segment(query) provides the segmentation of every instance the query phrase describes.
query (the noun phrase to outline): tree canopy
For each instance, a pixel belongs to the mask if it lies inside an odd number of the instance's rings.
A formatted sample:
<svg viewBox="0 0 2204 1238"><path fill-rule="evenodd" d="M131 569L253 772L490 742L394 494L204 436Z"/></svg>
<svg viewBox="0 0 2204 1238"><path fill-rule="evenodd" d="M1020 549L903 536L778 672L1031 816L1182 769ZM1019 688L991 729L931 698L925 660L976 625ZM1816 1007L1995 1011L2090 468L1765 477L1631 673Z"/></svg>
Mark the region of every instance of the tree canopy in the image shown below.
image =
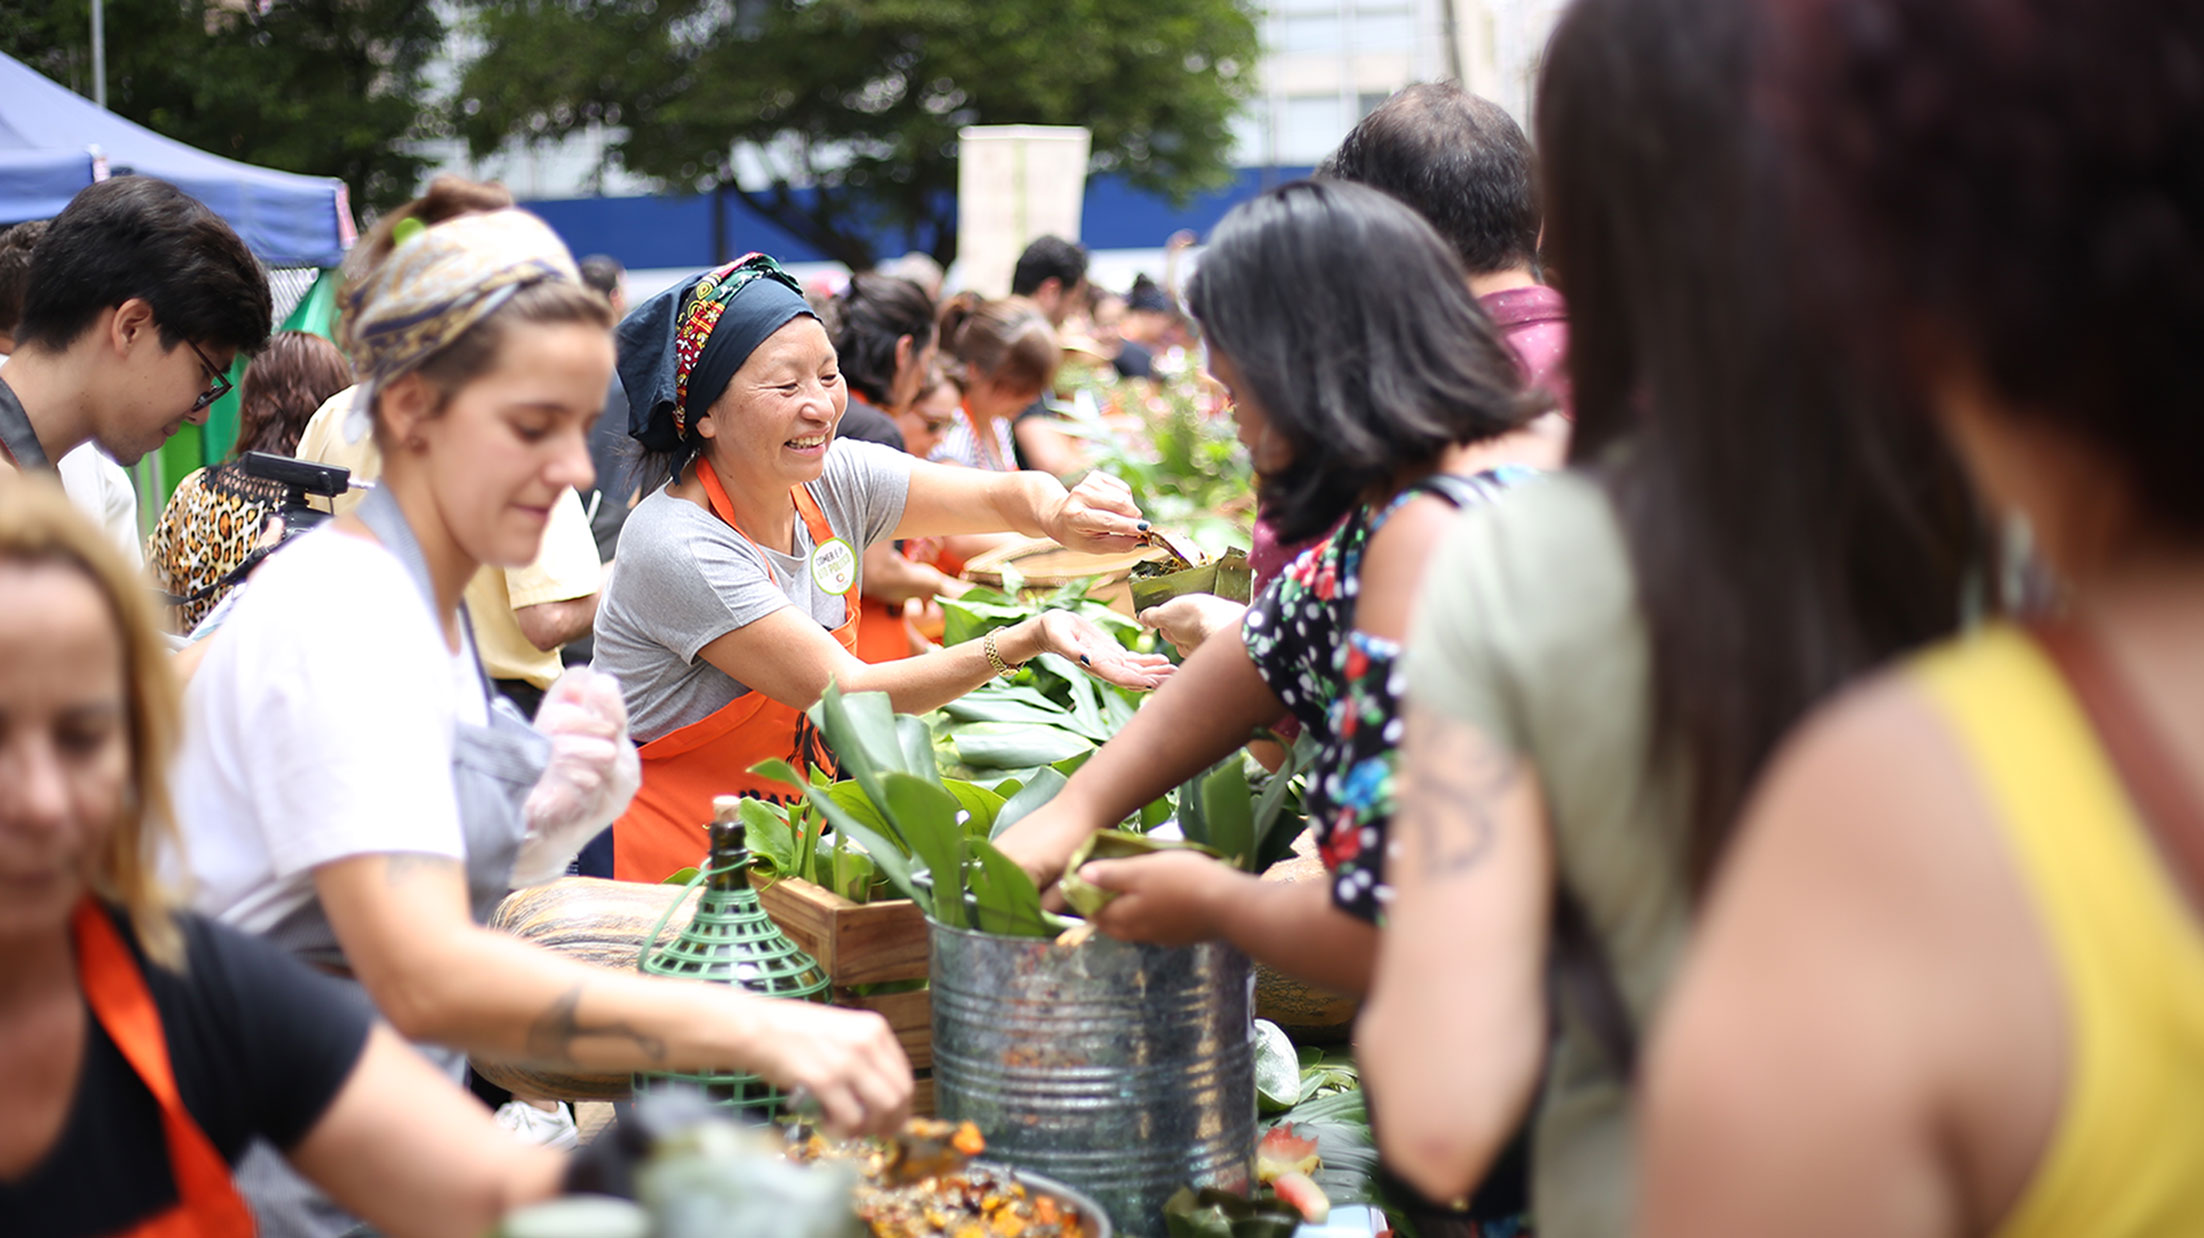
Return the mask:
<svg viewBox="0 0 2204 1238"><path fill-rule="evenodd" d="M871 265L873 235L898 230L945 262L954 257L957 132L966 124L1083 124L1092 132L1092 167L1181 201L1230 177L1231 119L1252 89L1259 43L1245 0L513 0L469 0L483 50L463 71L455 121L479 157L511 138L552 139L601 123L615 136L607 156L666 190L728 189L803 240L855 267Z"/></svg>
<svg viewBox="0 0 2204 1238"><path fill-rule="evenodd" d="M213 153L280 170L343 178L355 203L377 210L408 199L426 161L407 148L435 118L426 98L424 67L442 45L445 31L431 0L263 0L241 5L220 0L104 0L108 105L121 116ZM0 49L83 94L92 96L89 5L78 2L0 4Z"/></svg>

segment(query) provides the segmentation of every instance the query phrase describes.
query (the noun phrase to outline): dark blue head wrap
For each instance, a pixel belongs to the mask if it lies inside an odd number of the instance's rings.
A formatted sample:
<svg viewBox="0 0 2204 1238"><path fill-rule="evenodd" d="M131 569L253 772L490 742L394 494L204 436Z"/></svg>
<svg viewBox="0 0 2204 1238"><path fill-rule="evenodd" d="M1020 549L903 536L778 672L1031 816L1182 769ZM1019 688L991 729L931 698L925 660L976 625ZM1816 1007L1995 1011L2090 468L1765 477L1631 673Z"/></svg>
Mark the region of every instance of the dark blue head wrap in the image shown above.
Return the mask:
<svg viewBox="0 0 2204 1238"><path fill-rule="evenodd" d="M799 285L770 258L754 253L738 261L705 273L652 297L627 316L618 327L618 373L630 402L630 435L648 451L673 452L683 447L689 427L714 404L740 367L768 337L799 315L816 316L802 296Z"/></svg>

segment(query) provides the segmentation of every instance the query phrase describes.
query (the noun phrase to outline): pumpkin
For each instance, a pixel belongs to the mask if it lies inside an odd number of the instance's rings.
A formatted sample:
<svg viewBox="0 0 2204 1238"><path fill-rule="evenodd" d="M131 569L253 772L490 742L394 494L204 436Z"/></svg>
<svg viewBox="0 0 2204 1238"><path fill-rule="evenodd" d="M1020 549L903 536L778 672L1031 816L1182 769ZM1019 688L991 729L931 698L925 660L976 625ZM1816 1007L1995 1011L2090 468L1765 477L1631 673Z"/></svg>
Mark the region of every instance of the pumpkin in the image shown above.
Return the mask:
<svg viewBox="0 0 2204 1238"><path fill-rule="evenodd" d="M1256 964L1256 1016L1277 1024L1299 1045L1342 1043L1348 1039L1360 1004L1358 999L1323 990L1260 963ZM1313 839L1306 832L1295 841L1294 854L1272 866L1261 877L1266 882L1290 883L1327 880L1327 872L1314 849Z"/></svg>
<svg viewBox="0 0 2204 1238"><path fill-rule="evenodd" d="M644 937L682 894L681 886L570 877L512 892L501 902L489 926L588 964L614 971L637 972ZM631 1092L628 1073L601 1074L523 1063L475 1059L474 1070L496 1085L522 1096L582 1101L625 1100ZM670 944L691 918L699 891L690 893L683 906L668 916L658 941Z"/></svg>

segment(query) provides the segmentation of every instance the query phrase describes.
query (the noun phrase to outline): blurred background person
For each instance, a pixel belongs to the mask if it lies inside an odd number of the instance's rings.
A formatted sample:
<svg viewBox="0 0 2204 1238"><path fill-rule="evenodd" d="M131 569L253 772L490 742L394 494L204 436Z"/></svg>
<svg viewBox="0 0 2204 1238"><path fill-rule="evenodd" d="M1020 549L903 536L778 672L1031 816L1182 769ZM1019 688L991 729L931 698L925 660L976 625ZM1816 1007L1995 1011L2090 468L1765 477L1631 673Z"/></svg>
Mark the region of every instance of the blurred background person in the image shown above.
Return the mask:
<svg viewBox="0 0 2204 1238"><path fill-rule="evenodd" d="M1051 329L1061 334L1067 322L1087 306L1089 255L1083 244L1046 234L1028 243L1013 268L1010 296L1030 301L1046 318ZM1045 379L1040 389L1011 419L1015 466L1038 469L1061 478L1071 476L1085 466L1085 457L1077 442L1059 429L1047 404L1048 383Z"/></svg>
<svg viewBox="0 0 2204 1238"><path fill-rule="evenodd" d="M1821 710L1794 734L1756 795L1649 1067L1648 1219L1640 1232L1670 1235L2192 1235L2204 1213L2204 592L2204 358L2193 344L2204 325L2204 8L2136 0L1841 0L1769 9L1784 56L1761 86L1809 166L1797 208L1817 231L1815 282L1833 332L1860 346L1859 362L1922 389L1988 510L2023 517L2067 593L2060 613L2026 626L1996 624L1916 658Z"/></svg>
<svg viewBox="0 0 2204 1238"><path fill-rule="evenodd" d="M291 457L308 420L326 400L353 385L352 367L333 343L317 335L289 330L275 335L246 371L241 386L238 439L229 461L191 472L179 482L146 545L155 585L173 599L167 611L171 633L188 634L235 586L221 584L260 546L263 523L282 503L287 492L281 484L246 475L239 462L248 451Z"/></svg>

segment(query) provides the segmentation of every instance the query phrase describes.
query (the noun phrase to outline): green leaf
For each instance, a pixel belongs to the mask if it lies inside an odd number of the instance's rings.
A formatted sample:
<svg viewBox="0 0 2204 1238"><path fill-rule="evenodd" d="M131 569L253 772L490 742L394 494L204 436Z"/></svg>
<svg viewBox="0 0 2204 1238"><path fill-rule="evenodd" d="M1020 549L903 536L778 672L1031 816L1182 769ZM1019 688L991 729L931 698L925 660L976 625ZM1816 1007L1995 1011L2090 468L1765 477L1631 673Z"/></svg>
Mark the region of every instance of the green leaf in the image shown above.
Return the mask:
<svg viewBox="0 0 2204 1238"><path fill-rule="evenodd" d="M882 874L901 896L923 903L922 890L913 880L909 862L898 845L860 820L822 790L806 786L805 795L813 809L822 815L835 832L863 845ZM752 772L771 778L793 778L794 772L785 761L775 759L752 766Z"/></svg>
<svg viewBox="0 0 2204 1238"><path fill-rule="evenodd" d="M1044 912L1034 881L1020 866L985 839L973 839L970 845L976 860L970 875L977 908L977 927L983 931L1015 935L1050 936L1061 930L1061 920Z"/></svg>
<svg viewBox="0 0 2204 1238"><path fill-rule="evenodd" d="M1146 805L1139 811L1138 820L1140 827L1144 830L1152 829L1171 819L1175 807L1172 795L1168 793Z"/></svg>
<svg viewBox="0 0 2204 1238"><path fill-rule="evenodd" d="M957 800L962 811L966 816L962 824L965 833L983 838L991 836L995 821L1005 801L1003 796L994 791L963 780L945 780L943 785Z"/></svg>
<svg viewBox="0 0 2204 1238"><path fill-rule="evenodd" d="M1202 788L1202 807L1210 837L1208 841L1233 864L1244 869L1250 867L1254 854L1253 800L1239 754L1235 752L1210 773Z"/></svg>
<svg viewBox="0 0 2204 1238"><path fill-rule="evenodd" d="M975 768L988 767L1003 769L1046 765L1092 751L1095 745L1092 741L1064 729L996 723L979 723L957 730L954 741L962 763Z"/></svg>
<svg viewBox="0 0 2204 1238"><path fill-rule="evenodd" d="M786 810L751 797L745 797L740 802L739 819L745 830L748 848L774 876L797 876L798 847L796 834L790 823Z"/></svg>
<svg viewBox="0 0 2204 1238"><path fill-rule="evenodd" d="M659 884L678 885L685 886L695 879L700 870L695 866L689 866L678 870Z"/></svg>
<svg viewBox="0 0 2204 1238"><path fill-rule="evenodd" d="M877 805L882 795L881 780L885 774L902 768L906 760L896 730L895 715L884 692L842 693L832 681L809 713L834 753L846 777L858 782Z"/></svg>
<svg viewBox="0 0 2204 1238"><path fill-rule="evenodd" d="M911 715L894 715L893 723L903 761L903 769L941 786L939 765L934 753L932 733L923 720Z"/></svg>
<svg viewBox="0 0 2204 1238"><path fill-rule="evenodd" d="M1286 800L1298 768L1294 755L1290 752L1287 759L1269 779L1255 805L1253 817L1254 855L1250 871L1261 873L1290 854L1293 842L1307 825L1306 814L1285 812Z"/></svg>
<svg viewBox="0 0 2204 1238"><path fill-rule="evenodd" d="M956 820L957 800L941 787L909 774L890 773L883 779L888 815L899 824L915 855L925 863L932 887L934 918L951 927L966 927L963 880L964 834Z"/></svg>
<svg viewBox="0 0 2204 1238"><path fill-rule="evenodd" d="M1014 824L1055 797L1069 780L1066 776L1051 768L1044 767L1002 804L995 816L991 827L990 838L998 837Z"/></svg>
<svg viewBox="0 0 2204 1238"><path fill-rule="evenodd" d="M900 841L904 852L909 853L908 840L903 838L901 831L890 818L879 810L874 799L862 785L853 781L833 782L818 790L831 798L863 823L890 838Z"/></svg>

